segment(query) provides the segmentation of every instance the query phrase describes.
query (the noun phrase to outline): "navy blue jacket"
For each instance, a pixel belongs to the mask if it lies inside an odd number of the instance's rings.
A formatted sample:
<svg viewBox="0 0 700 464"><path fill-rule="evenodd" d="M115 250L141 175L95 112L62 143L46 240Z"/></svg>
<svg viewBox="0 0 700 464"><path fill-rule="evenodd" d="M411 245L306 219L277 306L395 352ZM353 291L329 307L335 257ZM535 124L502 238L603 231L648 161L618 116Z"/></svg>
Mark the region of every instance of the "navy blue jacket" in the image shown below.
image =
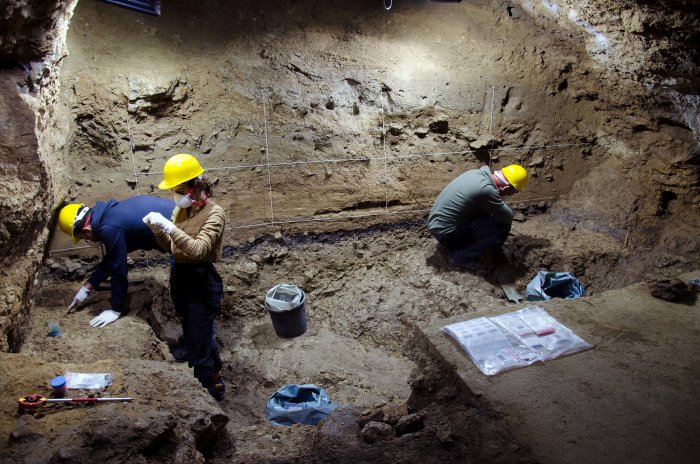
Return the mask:
<svg viewBox="0 0 700 464"><path fill-rule="evenodd" d="M108 278L111 278L111 304L114 311L122 312L124 306L128 285L127 253L137 250L150 250L155 249L165 252L158 244L152 232L142 219L150 212L160 212L166 219L170 219L175 206L174 200L142 195L119 201L112 199L106 202L97 202L91 212L90 223L94 239L101 242L105 248L105 255L88 280L95 288Z"/></svg>

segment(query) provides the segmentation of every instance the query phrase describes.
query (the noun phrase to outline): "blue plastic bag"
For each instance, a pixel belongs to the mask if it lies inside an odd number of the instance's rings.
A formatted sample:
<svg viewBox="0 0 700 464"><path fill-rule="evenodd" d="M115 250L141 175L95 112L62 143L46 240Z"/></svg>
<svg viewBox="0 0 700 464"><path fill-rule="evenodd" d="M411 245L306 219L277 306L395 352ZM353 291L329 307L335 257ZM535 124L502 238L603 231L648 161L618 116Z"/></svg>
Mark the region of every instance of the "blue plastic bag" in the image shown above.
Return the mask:
<svg viewBox="0 0 700 464"><path fill-rule="evenodd" d="M539 271L535 278L531 280L526 289L525 298L528 301L545 301L554 298L576 299L582 296L584 292L584 287L573 274L566 272L559 272Z"/></svg>
<svg viewBox="0 0 700 464"><path fill-rule="evenodd" d="M337 404L330 401L325 390L312 384L288 384L277 390L268 400L266 404L266 414L269 421L276 425L290 426L297 423L315 425L337 408Z"/></svg>

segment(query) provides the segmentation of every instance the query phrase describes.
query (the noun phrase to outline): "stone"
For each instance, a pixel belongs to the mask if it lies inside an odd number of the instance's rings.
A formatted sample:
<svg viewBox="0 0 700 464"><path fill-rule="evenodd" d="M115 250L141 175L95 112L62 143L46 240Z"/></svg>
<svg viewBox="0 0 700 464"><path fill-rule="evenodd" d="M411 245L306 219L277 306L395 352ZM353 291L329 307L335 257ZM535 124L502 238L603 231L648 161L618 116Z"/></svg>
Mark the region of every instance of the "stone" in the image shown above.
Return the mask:
<svg viewBox="0 0 700 464"><path fill-rule="evenodd" d="M661 278L659 279L655 279L647 282L651 295L657 298L672 302L677 302L688 298L692 295L692 291L687 284L679 280L674 280Z"/></svg>
<svg viewBox="0 0 700 464"><path fill-rule="evenodd" d="M175 107L179 103L185 100L188 92L185 84L187 81L179 77L170 77L160 75L156 76L132 76L128 78L129 91L128 96L129 99L128 108L129 113L142 115L151 114Z"/></svg>
<svg viewBox="0 0 700 464"><path fill-rule="evenodd" d="M419 413L415 413L404 416L399 419L395 426L396 435L399 436L409 433L413 433L423 429L424 425L424 416Z"/></svg>
<svg viewBox="0 0 700 464"><path fill-rule="evenodd" d="M362 411L358 420L358 424L362 429L366 425L371 422L383 422L384 414L383 410L380 408L374 408L368 409Z"/></svg>
<svg viewBox="0 0 700 464"><path fill-rule="evenodd" d="M448 133L449 129L449 124L447 120L445 120L441 119L430 123L429 128L430 132L441 134L445 134Z"/></svg>
<svg viewBox="0 0 700 464"><path fill-rule="evenodd" d="M424 127L421 127L414 129L414 134L420 138L424 138L429 133L429 129Z"/></svg>
<svg viewBox="0 0 700 464"><path fill-rule="evenodd" d="M408 409L406 403L400 404L394 404L385 406L382 408L383 412L383 421L391 425L395 425L399 422L400 418L408 414Z"/></svg>
<svg viewBox="0 0 700 464"><path fill-rule="evenodd" d="M531 159L527 166L530 167L540 167L544 165L544 160L543 156L535 156L535 157Z"/></svg>
<svg viewBox="0 0 700 464"><path fill-rule="evenodd" d="M404 127L402 124L396 123L392 123L388 125L388 131L390 135L397 136L403 134L404 130L403 132Z"/></svg>
<svg viewBox="0 0 700 464"><path fill-rule="evenodd" d="M627 31L632 32L639 33L644 31L644 22L641 16L639 11L635 11L631 9L624 9L620 16L624 27Z"/></svg>
<svg viewBox="0 0 700 464"><path fill-rule="evenodd" d="M233 269L233 275L238 278L245 283L250 284L257 276L259 272L258 264L251 260L247 260L241 263L236 263Z"/></svg>
<svg viewBox="0 0 700 464"><path fill-rule="evenodd" d="M362 440L369 444L372 444L389 441L395 437L393 426L382 422L371 421L362 429L361 434Z"/></svg>
<svg viewBox="0 0 700 464"><path fill-rule="evenodd" d="M487 138L482 137L474 141L469 144L470 148L476 150L493 147L496 143L495 139L489 137Z"/></svg>

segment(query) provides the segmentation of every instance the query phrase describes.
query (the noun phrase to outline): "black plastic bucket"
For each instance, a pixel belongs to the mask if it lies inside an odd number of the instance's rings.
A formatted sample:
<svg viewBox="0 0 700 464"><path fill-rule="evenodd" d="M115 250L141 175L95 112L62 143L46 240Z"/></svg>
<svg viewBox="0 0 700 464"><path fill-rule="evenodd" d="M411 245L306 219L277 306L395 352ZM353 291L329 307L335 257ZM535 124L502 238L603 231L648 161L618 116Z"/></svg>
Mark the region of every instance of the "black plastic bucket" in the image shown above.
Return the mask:
<svg viewBox="0 0 700 464"><path fill-rule="evenodd" d="M297 306L288 310L279 310L272 307L266 302L265 306L270 315L273 327L277 336L287 338L295 337L301 335L307 331L307 319L305 303L306 301L306 295L302 292L302 296L301 300Z"/></svg>

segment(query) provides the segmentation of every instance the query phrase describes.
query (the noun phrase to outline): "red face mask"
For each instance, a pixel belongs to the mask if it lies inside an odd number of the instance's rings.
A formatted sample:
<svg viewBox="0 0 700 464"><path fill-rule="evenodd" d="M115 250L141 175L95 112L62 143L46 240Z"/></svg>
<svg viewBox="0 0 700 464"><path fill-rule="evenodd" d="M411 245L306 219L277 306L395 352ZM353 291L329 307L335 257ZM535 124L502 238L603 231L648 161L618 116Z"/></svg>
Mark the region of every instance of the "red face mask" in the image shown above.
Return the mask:
<svg viewBox="0 0 700 464"><path fill-rule="evenodd" d="M195 204L200 207L203 207L206 203L209 197L209 196L205 194L203 198L201 200L197 200L193 199L194 204ZM190 190L187 195L187 196L191 198L191 196L192 190Z"/></svg>
<svg viewBox="0 0 700 464"><path fill-rule="evenodd" d="M493 176L494 182L501 197L513 195L513 194L517 193L517 189L516 189L510 184L506 181L504 181L495 174Z"/></svg>

